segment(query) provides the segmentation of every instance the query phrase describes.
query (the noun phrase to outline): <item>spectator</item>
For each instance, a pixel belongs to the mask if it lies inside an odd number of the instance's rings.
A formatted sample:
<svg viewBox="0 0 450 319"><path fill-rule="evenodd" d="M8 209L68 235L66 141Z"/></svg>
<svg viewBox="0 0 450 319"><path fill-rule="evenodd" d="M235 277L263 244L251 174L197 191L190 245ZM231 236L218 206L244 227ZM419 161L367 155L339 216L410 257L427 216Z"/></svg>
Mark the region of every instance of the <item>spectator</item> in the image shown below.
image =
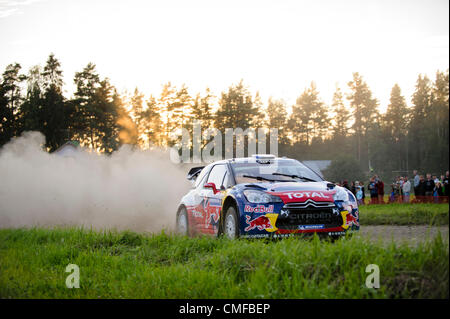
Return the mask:
<svg viewBox="0 0 450 319"><path fill-rule="evenodd" d="M418 195L417 193L420 180L420 176L418 174L417 170L415 170L413 171L414 177L414 181L413 179L414 185L413 183L414 188L414 192L415 196L419 196Z"/></svg>
<svg viewBox="0 0 450 319"><path fill-rule="evenodd" d="M440 198L444 195L442 185L439 179L435 185L435 186L433 194L435 204L440 202Z"/></svg>
<svg viewBox="0 0 450 319"><path fill-rule="evenodd" d="M401 202L403 201L403 191L404 177L399 177L398 183L399 185L398 184L399 194L398 201Z"/></svg>
<svg viewBox="0 0 450 319"><path fill-rule="evenodd" d="M357 189L356 196L358 204L359 205L363 205L363 194L362 187L358 185L356 188Z"/></svg>
<svg viewBox="0 0 450 319"><path fill-rule="evenodd" d="M359 184L361 188L362 194L362 204L365 204L365 189L364 184L365 183L361 182Z"/></svg>
<svg viewBox="0 0 450 319"><path fill-rule="evenodd" d="M392 185L393 191L394 201L398 202L402 199L400 199L401 191L400 181L400 177L399 176L396 178L396 182L395 180Z"/></svg>
<svg viewBox="0 0 450 319"><path fill-rule="evenodd" d="M348 188L346 189L350 190L350 188L348 184L348 180L344 180L342 186L343 187Z"/></svg>
<svg viewBox="0 0 450 319"><path fill-rule="evenodd" d="M370 181L368 188L369 188L371 199L371 203L374 204L378 202L378 194L377 185L375 181L375 176L371 178Z"/></svg>
<svg viewBox="0 0 450 319"><path fill-rule="evenodd" d="M449 171L446 171L446 174L443 180L444 193L444 197L445 196L449 197L450 192L449 177Z"/></svg>
<svg viewBox="0 0 450 319"><path fill-rule="evenodd" d="M394 183L393 183L390 185L391 189L389 200L390 204L391 203L395 202L395 198Z"/></svg>
<svg viewBox="0 0 450 319"><path fill-rule="evenodd" d="M411 184L407 177L405 177L405 180L402 187L404 197L403 198L403 202L408 203L409 203L410 199Z"/></svg>
<svg viewBox="0 0 450 319"><path fill-rule="evenodd" d="M437 175L433 175L433 177L432 178L435 184L440 181L439 180L439 178L438 180Z"/></svg>
<svg viewBox="0 0 450 319"><path fill-rule="evenodd" d="M434 190L435 186L435 184L431 176L431 174L427 173L426 177L427 177L425 181L425 195L427 198L427 200L431 200L431 198L433 195Z"/></svg>
<svg viewBox="0 0 450 319"><path fill-rule="evenodd" d="M380 203L384 203L384 184L381 179L378 179L377 183L376 183L378 194L378 202Z"/></svg>
<svg viewBox="0 0 450 319"><path fill-rule="evenodd" d="M425 180L423 175L420 175L420 178L419 183L417 188L417 192L416 199L420 202L424 201L425 191Z"/></svg>
<svg viewBox="0 0 450 319"><path fill-rule="evenodd" d="M354 181L351 182L351 187L350 189L352 193L356 196L356 195L357 189L356 191L356 186L357 180L356 182Z"/></svg>

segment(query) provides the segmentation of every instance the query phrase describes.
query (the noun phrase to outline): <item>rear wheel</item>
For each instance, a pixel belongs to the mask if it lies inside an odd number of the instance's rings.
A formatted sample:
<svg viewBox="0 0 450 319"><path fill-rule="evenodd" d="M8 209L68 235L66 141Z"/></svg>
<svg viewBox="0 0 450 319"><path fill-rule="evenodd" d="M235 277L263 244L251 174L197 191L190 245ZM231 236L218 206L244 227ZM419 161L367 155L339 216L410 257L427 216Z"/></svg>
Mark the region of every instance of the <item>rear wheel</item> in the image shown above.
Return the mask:
<svg viewBox="0 0 450 319"><path fill-rule="evenodd" d="M189 232L188 231L188 224L187 213L185 208L181 208L179 213L177 217L177 221L176 226L177 233L186 236L188 236Z"/></svg>
<svg viewBox="0 0 450 319"><path fill-rule="evenodd" d="M230 239L234 239L239 237L239 232L237 215L236 210L233 206L230 206L227 210L224 221L224 229L223 231L225 236Z"/></svg>

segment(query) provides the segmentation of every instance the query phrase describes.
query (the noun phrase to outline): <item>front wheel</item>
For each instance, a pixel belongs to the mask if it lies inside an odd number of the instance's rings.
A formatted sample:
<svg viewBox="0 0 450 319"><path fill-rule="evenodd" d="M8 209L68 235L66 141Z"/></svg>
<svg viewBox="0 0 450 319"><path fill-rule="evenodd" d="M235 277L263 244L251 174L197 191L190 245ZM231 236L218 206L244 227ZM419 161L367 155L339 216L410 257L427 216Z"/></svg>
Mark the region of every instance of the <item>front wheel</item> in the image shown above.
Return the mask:
<svg viewBox="0 0 450 319"><path fill-rule="evenodd" d="M238 238L239 236L239 232L237 214L235 208L232 206L230 206L227 211L225 216L224 223L224 234L227 238L232 239Z"/></svg>
<svg viewBox="0 0 450 319"><path fill-rule="evenodd" d="M185 208L181 208L179 213L177 217L176 229L177 233L184 236L188 236L189 232L188 231L188 224L187 213Z"/></svg>

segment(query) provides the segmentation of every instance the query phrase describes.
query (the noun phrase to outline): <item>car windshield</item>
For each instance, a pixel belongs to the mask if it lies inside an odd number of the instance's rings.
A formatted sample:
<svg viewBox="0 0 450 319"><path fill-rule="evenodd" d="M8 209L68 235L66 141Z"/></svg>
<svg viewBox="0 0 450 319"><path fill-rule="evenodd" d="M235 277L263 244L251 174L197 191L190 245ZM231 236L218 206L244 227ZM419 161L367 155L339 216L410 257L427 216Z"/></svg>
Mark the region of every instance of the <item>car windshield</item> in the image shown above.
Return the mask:
<svg viewBox="0 0 450 319"><path fill-rule="evenodd" d="M320 176L298 161L287 159L279 159L263 161L258 161L250 158L248 161L241 161L231 162L231 166L238 184L242 183L259 181L257 179L264 181L270 180L279 181L320 181L324 180Z"/></svg>

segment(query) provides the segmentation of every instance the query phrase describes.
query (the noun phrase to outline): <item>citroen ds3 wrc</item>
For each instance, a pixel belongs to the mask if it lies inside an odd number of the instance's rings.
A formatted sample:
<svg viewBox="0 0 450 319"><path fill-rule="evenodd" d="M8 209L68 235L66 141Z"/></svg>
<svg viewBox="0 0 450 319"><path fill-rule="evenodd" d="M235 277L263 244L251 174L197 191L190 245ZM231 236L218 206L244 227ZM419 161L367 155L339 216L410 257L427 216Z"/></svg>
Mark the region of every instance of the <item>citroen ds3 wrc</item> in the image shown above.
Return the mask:
<svg viewBox="0 0 450 319"><path fill-rule="evenodd" d="M181 199L176 216L176 227L178 232L185 235L208 234L214 236L224 235L230 238L244 237L259 238L270 237L274 238L316 233L334 238L359 230L359 213L355 196L347 189L326 181L317 173L302 163L294 159L276 157L272 155L253 155L252 157L223 160L212 163L204 167L195 167L190 170L187 177L192 183L192 189Z"/></svg>

